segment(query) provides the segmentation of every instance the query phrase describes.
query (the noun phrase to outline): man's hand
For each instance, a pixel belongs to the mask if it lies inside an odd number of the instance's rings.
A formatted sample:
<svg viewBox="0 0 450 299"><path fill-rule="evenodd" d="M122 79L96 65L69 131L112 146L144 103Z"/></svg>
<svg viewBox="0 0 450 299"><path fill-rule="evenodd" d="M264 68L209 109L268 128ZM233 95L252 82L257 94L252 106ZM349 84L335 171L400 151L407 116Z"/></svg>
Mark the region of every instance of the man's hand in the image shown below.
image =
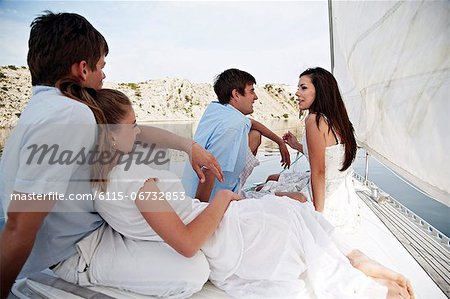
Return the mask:
<svg viewBox="0 0 450 299"><path fill-rule="evenodd" d="M38 231L44 219L48 213L46 212L8 212L8 219L0 237L0 275L1 279L0 294L0 298L6 298L15 280L31 251Z"/></svg>
<svg viewBox="0 0 450 299"><path fill-rule="evenodd" d="M279 146L281 157L281 166L285 168L289 168L290 166L290 155L288 150L285 144L284 139L281 138L269 129L259 122L253 119L250 119L252 124L252 128L250 129L260 131L261 135L266 137L278 144Z"/></svg>
<svg viewBox="0 0 450 299"><path fill-rule="evenodd" d="M281 166L285 169L290 167L290 162L291 164L290 158L290 154L288 149L282 139L281 142L279 144L279 149L281 156Z"/></svg>
<svg viewBox="0 0 450 299"><path fill-rule="evenodd" d="M205 175L202 170L202 167L205 167L211 171L217 179L221 182L223 181L223 173L219 164L213 155L204 149L203 147L196 143L192 143L192 148L190 154L190 158L191 164L193 169L197 174L201 183L205 183Z"/></svg>

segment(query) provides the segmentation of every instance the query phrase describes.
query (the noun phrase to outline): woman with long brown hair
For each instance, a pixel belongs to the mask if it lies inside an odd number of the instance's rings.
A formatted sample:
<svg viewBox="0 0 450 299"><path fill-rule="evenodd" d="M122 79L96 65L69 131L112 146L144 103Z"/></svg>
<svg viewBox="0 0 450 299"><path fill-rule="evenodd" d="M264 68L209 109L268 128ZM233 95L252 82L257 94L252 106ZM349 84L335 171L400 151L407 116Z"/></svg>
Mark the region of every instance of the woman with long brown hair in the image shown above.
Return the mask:
<svg viewBox="0 0 450 299"><path fill-rule="evenodd" d="M308 69L301 73L296 94L300 111L310 111L305 120L305 133L301 142L289 131L282 137L288 145L304 154L308 157L310 166L310 173L303 174L291 173L283 173L279 175L272 175L267 179L278 182L269 182L264 189L280 191L301 191L313 204L316 210L322 213L339 231L347 232L354 232L358 229L360 221L358 199L353 186L352 175L353 171L351 165L355 158L357 147L353 126L349 118L335 78L331 73L320 67Z"/></svg>

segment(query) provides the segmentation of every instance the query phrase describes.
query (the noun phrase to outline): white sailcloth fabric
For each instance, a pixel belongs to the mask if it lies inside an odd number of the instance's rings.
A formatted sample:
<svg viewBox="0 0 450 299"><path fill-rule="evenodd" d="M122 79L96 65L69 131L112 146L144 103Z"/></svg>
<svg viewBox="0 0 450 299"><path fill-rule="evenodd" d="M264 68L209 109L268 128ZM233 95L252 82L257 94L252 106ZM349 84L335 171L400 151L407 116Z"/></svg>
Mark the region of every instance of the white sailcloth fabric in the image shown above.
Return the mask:
<svg viewBox="0 0 450 299"><path fill-rule="evenodd" d="M321 215L313 210L310 205L282 197L268 195L258 199L246 199L232 202L212 238L200 248L205 255L210 266L210 281L236 298L295 298L300 294L309 294L307 298L385 298L386 288L379 285L351 266L348 260L337 248L331 240L333 228ZM161 243L160 238L145 221L132 200L112 201L98 200L95 204L102 217L115 229L129 238L137 238ZM158 187L163 193L182 192L183 186L170 172L152 169L145 165L134 165L127 172L120 164L111 173L108 192L137 192L148 178L159 178ZM190 222L208 205L186 197L186 200L167 200L185 224Z"/></svg>
<svg viewBox="0 0 450 299"><path fill-rule="evenodd" d="M378 159L436 199L449 206L450 202L450 144L448 118L450 111L449 91L450 87L450 28L449 23L450 1L332 1L334 54L334 67L333 72L339 84L351 120L354 125L358 141L363 146ZM365 18L354 18L361 15Z"/></svg>

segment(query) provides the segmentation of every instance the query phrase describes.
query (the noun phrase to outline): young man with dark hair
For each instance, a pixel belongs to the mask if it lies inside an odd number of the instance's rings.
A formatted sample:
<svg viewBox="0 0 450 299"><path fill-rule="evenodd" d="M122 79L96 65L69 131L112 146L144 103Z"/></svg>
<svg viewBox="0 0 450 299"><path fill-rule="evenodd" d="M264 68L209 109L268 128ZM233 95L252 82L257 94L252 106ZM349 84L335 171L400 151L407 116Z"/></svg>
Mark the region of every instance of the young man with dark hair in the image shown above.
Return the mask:
<svg viewBox="0 0 450 299"><path fill-rule="evenodd" d="M224 182L215 181L211 171L205 167L206 182L201 184L190 169L186 168L183 177L183 183L188 195L204 201L208 201L213 198L216 192L221 189L226 189L238 193L243 182L250 173L251 169L246 168L246 163L251 168L258 164L255 156L261 141L261 135L265 136L278 144L282 158L281 164L287 168L290 164L289 152L283 140L270 130L260 123L245 116L253 113L253 104L258 98L255 92L254 85L256 81L252 75L244 71L236 69L228 69L217 76L213 86L219 102L214 101L206 108L195 133L194 140L210 152L217 158L224 173Z"/></svg>
<svg viewBox="0 0 450 299"><path fill-rule="evenodd" d="M33 20L31 27L27 60L31 74L33 86L55 86L57 81L65 76L69 75L72 70L74 64L84 61L82 72L93 71L97 70L97 64L103 56L101 68L104 66L104 59L108 54L109 50L108 45L103 35L94 28L84 17L73 14L54 14L50 12L46 12L46 14L38 17ZM102 88L96 84L93 88ZM90 86L88 81L85 85ZM58 23L58 27L53 25Z"/></svg>
<svg viewBox="0 0 450 299"><path fill-rule="evenodd" d="M201 289L209 274L208 265L204 256L199 254L190 259L183 258L168 247L155 242L128 240L110 228L94 210L90 182L90 167L82 156L69 156L92 148L96 139L96 120L91 109L98 109L95 102L83 103L65 96L56 88L58 81L69 76L85 87L100 89L104 78L105 57L108 53L108 46L104 37L82 16L70 13L53 13L47 11L32 22L29 43L28 63L32 77L33 94L6 144L0 164L0 199L8 218L0 238L0 259L1 297L5 298L17 276L25 277L50 267L63 278L74 283L104 285L156 296L168 296L182 293L191 294ZM195 170L203 181L204 176L200 169L204 165L221 178L221 171L214 157L192 141L159 129L142 127L141 140L188 152ZM32 151L37 147L53 146L59 150L59 159L47 153L36 160ZM88 200L72 200L78 195L91 196ZM155 264L164 264L165 276ZM116 267L109 263L112 259L116 262ZM26 201L16 199L26 197ZM61 194L66 200L61 201Z"/></svg>

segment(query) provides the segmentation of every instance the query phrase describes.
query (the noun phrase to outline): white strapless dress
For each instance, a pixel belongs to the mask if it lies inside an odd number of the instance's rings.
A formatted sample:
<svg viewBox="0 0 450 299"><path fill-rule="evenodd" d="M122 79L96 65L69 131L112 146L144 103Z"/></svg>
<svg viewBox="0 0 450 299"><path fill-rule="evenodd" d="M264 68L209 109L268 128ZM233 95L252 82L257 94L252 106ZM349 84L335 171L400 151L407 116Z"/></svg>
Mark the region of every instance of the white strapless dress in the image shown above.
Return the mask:
<svg viewBox="0 0 450 299"><path fill-rule="evenodd" d="M354 233L359 229L361 220L360 213L359 199L355 191L353 180L353 169L351 166L343 172L339 170L342 166L345 156L345 151L344 144L338 144L326 147L325 152L325 202L323 214L326 219L340 232L345 234ZM309 202L312 203L312 191L310 177L310 171L303 173L281 173L278 182L271 181L267 183L262 190L268 190L274 192L301 192L307 197ZM302 141L305 156L308 156L306 138L304 133Z"/></svg>

